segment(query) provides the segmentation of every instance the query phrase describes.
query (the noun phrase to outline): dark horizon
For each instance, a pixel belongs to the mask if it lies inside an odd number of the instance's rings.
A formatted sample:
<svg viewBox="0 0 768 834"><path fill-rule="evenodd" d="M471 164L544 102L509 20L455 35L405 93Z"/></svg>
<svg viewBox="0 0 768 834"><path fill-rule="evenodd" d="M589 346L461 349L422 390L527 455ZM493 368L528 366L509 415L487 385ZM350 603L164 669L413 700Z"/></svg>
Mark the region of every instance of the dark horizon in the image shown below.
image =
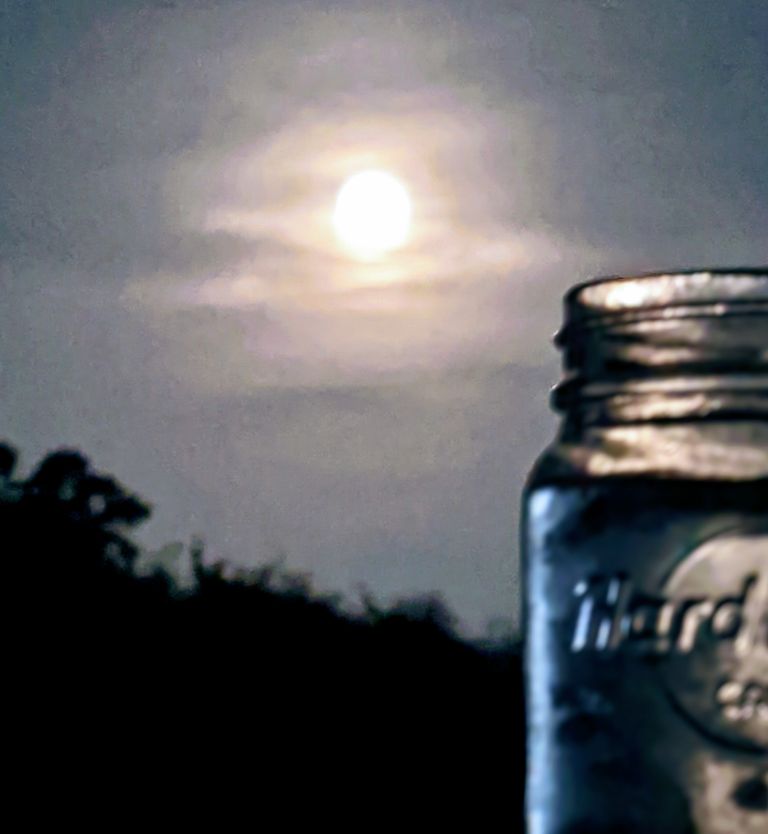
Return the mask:
<svg viewBox="0 0 768 834"><path fill-rule="evenodd" d="M248 576L229 576L225 567L205 564L199 544L192 554L195 590L179 595L162 572L137 578L131 570L140 552L132 536L150 512L148 505L77 452L59 452L40 461L29 478L18 477L13 449L0 443L0 512L7 596L22 628L9 645L10 751L15 778L33 772L34 787L62 819L71 803L80 804L79 819L107 803L113 813L143 813L153 819L170 805L178 818L213 814L219 827L235 812L265 819L258 792L269 789L269 802L288 799L280 818L315 823L353 811L359 802L381 815L425 815L438 826L460 813L490 820L501 814L514 825L521 826L525 755L520 655L517 646L479 647L452 634L449 613L436 601L412 600L387 609L369 597L363 616L344 616L334 600L316 593L303 577L264 566ZM319 805L307 800L314 792L323 799Z"/></svg>

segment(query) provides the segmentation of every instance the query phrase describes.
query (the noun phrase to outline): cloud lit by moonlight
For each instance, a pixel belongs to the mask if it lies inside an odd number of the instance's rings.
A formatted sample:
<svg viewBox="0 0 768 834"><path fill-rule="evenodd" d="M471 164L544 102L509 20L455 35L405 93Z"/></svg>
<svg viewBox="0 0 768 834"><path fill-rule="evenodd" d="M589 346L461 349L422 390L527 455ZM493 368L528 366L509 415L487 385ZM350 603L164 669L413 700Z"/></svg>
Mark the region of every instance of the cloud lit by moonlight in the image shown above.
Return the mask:
<svg viewBox="0 0 768 834"><path fill-rule="evenodd" d="M164 186L184 233L180 247L160 270L134 278L124 294L124 302L139 305L162 333L169 319L196 308L216 311L206 323L207 342L200 327L189 329L187 342L177 337L164 360L191 385L213 390L249 390L262 385L298 386L361 383L486 362L532 361L531 333L548 333L554 322L541 323L539 308L547 299L541 281L552 280L553 268L573 246L526 220L525 188L498 188L498 178L483 154L485 132L503 129L471 107L426 96L371 110L302 111L271 135L221 147L213 144L176 162ZM536 121L523 111L517 117L520 159L524 159L522 138L534 144ZM549 355L549 342L540 338L540 352Z"/></svg>

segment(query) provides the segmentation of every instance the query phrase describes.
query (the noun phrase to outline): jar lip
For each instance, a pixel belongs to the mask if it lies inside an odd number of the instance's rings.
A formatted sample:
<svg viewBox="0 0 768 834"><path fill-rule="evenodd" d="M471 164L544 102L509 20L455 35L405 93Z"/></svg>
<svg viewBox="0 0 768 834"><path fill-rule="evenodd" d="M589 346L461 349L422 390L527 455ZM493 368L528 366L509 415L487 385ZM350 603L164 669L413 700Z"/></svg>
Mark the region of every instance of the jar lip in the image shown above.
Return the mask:
<svg viewBox="0 0 768 834"><path fill-rule="evenodd" d="M556 409L584 423L597 418L609 422L743 418L768 419L768 267L745 269L710 269L609 276L576 286L566 296L566 322L555 340L564 353L565 378L555 389L553 403Z"/></svg>
<svg viewBox="0 0 768 834"><path fill-rule="evenodd" d="M565 296L566 327L593 319L621 317L633 314L644 314L664 308L669 316L676 307L692 308L716 306L718 315L726 315L730 312L738 313L743 305L768 305L768 266L744 268L706 268L652 272L633 275L608 275L575 285Z"/></svg>

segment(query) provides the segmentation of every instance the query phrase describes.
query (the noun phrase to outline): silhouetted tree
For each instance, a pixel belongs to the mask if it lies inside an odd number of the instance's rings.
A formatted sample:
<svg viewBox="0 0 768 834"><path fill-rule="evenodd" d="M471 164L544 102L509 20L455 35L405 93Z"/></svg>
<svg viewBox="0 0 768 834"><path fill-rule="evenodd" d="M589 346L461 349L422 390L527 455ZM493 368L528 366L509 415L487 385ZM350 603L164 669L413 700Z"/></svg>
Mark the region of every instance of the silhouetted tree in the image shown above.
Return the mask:
<svg viewBox="0 0 768 834"><path fill-rule="evenodd" d="M501 818L509 830L520 830L523 776L523 719L519 657L516 650L482 649L455 636L451 613L436 596L402 600L387 608L367 594L360 616L342 615L334 598L315 595L308 577L271 565L244 574L206 563L202 543L194 539L189 550L196 585L193 594L173 594L170 579L162 570L140 578L130 571L139 550L130 533L149 516L150 508L111 477L91 471L87 460L74 450L49 453L28 479L14 479L16 453L4 444L0 448L0 511L6 594L16 602L18 635L11 652L19 716L24 714L25 756L32 750L55 768L53 784L125 801L141 785L157 785L193 804L198 824L208 811L220 817L234 803L258 821L264 788L275 801L281 782L289 787L284 823L331 821L362 803L368 816L422 817L434 828L470 814L475 828L483 829Z"/></svg>
<svg viewBox="0 0 768 834"><path fill-rule="evenodd" d="M15 450L8 445L4 443L0 445L0 479L6 481L10 479L14 471L17 456Z"/></svg>

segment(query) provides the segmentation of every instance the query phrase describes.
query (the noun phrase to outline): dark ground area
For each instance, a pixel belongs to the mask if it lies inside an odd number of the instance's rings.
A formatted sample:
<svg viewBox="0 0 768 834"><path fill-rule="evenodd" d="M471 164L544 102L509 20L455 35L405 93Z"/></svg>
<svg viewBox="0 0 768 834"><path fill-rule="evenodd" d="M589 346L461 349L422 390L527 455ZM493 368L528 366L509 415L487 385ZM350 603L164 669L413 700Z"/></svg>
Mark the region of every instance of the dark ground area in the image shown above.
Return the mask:
<svg viewBox="0 0 768 834"><path fill-rule="evenodd" d="M396 825L400 830L470 821L475 830L521 830L524 763L524 725L519 650L514 646L488 648L463 641L451 631L449 615L437 600L416 600L385 608L368 599L364 616L342 614L333 601L315 595L306 580L266 567L248 576L230 576L222 566L206 566L199 549L193 552L196 591L180 596L164 573L138 579L131 570L138 553L129 531L149 515L149 507L110 477L93 472L79 452L51 453L25 481L14 478L15 451L0 445L0 515L6 576L2 588L11 617L7 633L8 755L31 821L48 814L66 824L98 821L106 830L119 820L140 819L146 824L211 824L232 828L229 819L271 830L302 824L346 830Z"/></svg>

